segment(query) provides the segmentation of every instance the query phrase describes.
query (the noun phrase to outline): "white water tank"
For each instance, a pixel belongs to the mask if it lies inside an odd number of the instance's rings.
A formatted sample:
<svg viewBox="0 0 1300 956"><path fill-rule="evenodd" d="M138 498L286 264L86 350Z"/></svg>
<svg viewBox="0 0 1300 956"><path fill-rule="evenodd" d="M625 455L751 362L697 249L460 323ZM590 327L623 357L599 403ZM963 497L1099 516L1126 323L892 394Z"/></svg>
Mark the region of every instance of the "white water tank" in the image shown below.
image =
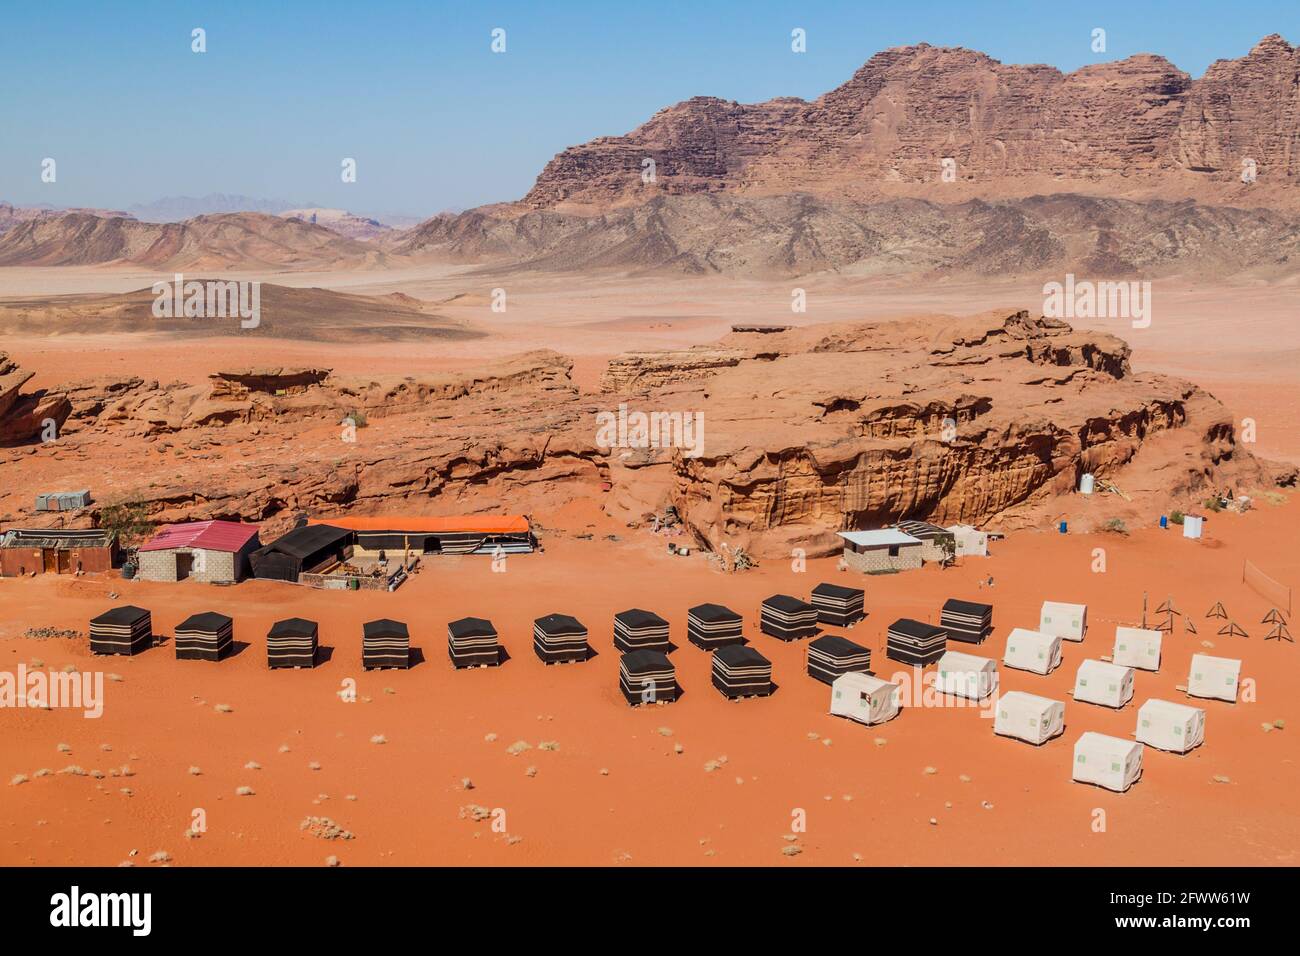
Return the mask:
<svg viewBox="0 0 1300 956"><path fill-rule="evenodd" d="M1091 495L1094 490L1094 476L1090 473L1084 473L1081 478L1079 489L1080 493L1086 495Z"/></svg>

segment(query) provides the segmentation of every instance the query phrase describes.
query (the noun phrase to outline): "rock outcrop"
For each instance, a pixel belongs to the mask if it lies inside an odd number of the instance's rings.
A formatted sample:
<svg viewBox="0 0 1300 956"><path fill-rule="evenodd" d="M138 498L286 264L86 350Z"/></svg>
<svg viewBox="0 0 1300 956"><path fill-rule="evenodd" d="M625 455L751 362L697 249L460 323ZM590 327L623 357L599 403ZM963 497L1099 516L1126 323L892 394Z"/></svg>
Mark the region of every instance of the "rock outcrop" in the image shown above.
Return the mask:
<svg viewBox="0 0 1300 956"><path fill-rule="evenodd" d="M914 517L1008 528L1042 524L1059 513L1084 471L1120 486L1129 497L1116 507L1147 510L1195 506L1216 489L1264 489L1281 474L1236 445L1232 417L1212 396L1186 381L1131 371L1128 344L1111 335L1078 331L1059 321L1000 311L980 316L733 332L709 347L622 356L611 363L600 395L583 395L572 383L570 358L546 351L508 357L471 369L405 376L338 375L323 368L224 369L200 383L107 379L67 387L74 416L58 441L0 454L8 483L0 492L0 520L22 513L39 484L85 485L91 468L99 503L140 502L155 521L229 517L264 523L272 535L300 512L418 513L476 508L546 514L575 501L599 500L611 515L632 522L671 503L700 545L741 547L756 555L786 554L794 543L814 553L834 547L834 531ZM632 429L602 433L609 415L654 416L654 441ZM25 374L0 365L0 407Z"/></svg>
<svg viewBox="0 0 1300 956"><path fill-rule="evenodd" d="M33 377L33 373L23 370L10 359L7 353L0 352L0 445L25 443L47 435L56 435L73 410L66 395L49 393L42 389L25 395L20 390Z"/></svg>

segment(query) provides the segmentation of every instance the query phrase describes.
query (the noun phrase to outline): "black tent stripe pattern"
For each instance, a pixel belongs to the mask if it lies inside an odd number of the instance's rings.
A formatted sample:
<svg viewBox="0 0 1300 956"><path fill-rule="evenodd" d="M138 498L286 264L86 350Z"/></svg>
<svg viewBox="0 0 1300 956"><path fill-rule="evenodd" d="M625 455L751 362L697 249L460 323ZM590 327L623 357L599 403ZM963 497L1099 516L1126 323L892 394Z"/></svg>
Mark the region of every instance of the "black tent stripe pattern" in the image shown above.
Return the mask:
<svg viewBox="0 0 1300 956"><path fill-rule="evenodd" d="M824 635L809 643L807 654L807 671L809 676L829 685L842 674L850 672L869 672L871 662L871 651L841 636L835 635Z"/></svg>
<svg viewBox="0 0 1300 956"><path fill-rule="evenodd" d="M406 624L388 619L380 619L363 624L363 668L367 670L385 668L394 668L405 669L410 667L410 646L409 631Z"/></svg>
<svg viewBox="0 0 1300 956"><path fill-rule="evenodd" d="M669 625L667 621L650 611L634 608L616 614L614 618L614 645L619 652L626 653L641 649L669 652L671 646L669 638Z"/></svg>
<svg viewBox="0 0 1300 956"><path fill-rule="evenodd" d="M274 623L268 632L267 643L268 668L315 667L318 648L318 626L316 622L299 618L289 618Z"/></svg>
<svg viewBox="0 0 1300 956"><path fill-rule="evenodd" d="M458 669L487 666L497 666L502 662L497 631L490 620L468 617L449 623L448 628L448 653L453 666Z"/></svg>
<svg viewBox="0 0 1300 956"><path fill-rule="evenodd" d="M732 699L757 696L769 696L773 690L771 676L772 666L770 661L754 648L743 645L729 645L718 649L713 656L711 682L724 696Z"/></svg>
<svg viewBox="0 0 1300 956"><path fill-rule="evenodd" d="M946 650L947 632L942 628L911 619L903 618L894 622L887 630L886 655L889 659L915 666L925 666L937 660Z"/></svg>
<svg viewBox="0 0 1300 956"><path fill-rule="evenodd" d="M178 625L174 633L175 655L177 660L202 660L216 662L229 654L233 646L233 622L230 617L216 612L209 611L191 615Z"/></svg>
<svg viewBox="0 0 1300 956"><path fill-rule="evenodd" d="M812 590L810 603L817 609L818 622L838 627L851 627L865 618L865 593L863 589L845 587L823 582Z"/></svg>
<svg viewBox="0 0 1300 956"><path fill-rule="evenodd" d="M981 643L992 633L992 621L993 609L991 605L954 599L949 599L941 608L940 625L947 631L949 640L975 644Z"/></svg>
<svg viewBox="0 0 1300 956"><path fill-rule="evenodd" d="M713 650L727 645L743 643L743 621L741 615L722 605L706 603L691 608L688 613L688 639L699 648L706 650Z"/></svg>
<svg viewBox="0 0 1300 956"><path fill-rule="evenodd" d="M619 687L630 706L638 706L642 704L670 703L676 700L678 691L674 667L666 654L658 651L642 649L633 651L623 655L620 662Z"/></svg>
<svg viewBox="0 0 1300 956"><path fill-rule="evenodd" d="M101 655L133 655L152 646L153 642L151 615L148 610L129 605L114 608L92 619L89 624L89 640L91 653Z"/></svg>
<svg viewBox="0 0 1300 956"><path fill-rule="evenodd" d="M813 605L788 595L778 594L769 597L762 602L760 613L760 628L763 633L784 641L791 641L811 636L817 631L818 611Z"/></svg>

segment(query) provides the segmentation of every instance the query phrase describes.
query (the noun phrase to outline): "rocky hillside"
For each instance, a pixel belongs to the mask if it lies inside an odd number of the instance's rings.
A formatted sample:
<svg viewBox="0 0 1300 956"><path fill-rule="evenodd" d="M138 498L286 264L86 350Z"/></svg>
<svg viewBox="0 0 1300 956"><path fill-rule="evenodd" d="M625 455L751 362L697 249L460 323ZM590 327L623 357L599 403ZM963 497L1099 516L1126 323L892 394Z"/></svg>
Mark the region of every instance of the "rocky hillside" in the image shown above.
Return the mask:
<svg viewBox="0 0 1300 956"><path fill-rule="evenodd" d="M642 205L617 207L594 216L541 208L517 216L486 208L428 220L392 249L396 254L435 253L458 261L507 263L526 269L655 271L768 278L831 270L869 275L943 272L948 275L998 276L1073 272L1108 278L1129 275L1153 276L1193 270L1205 276L1252 272L1264 277L1295 271L1300 261L1300 223L1295 216L1266 210L1203 206L1192 202L1136 201L1071 195L944 204L916 199L895 199L874 203L819 198L811 195L759 196L714 193L654 197Z"/></svg>
<svg viewBox="0 0 1300 956"><path fill-rule="evenodd" d="M1271 34L1240 59L1217 61L1197 80L1161 57L1145 54L1064 73L1044 65L1006 65L974 50L920 45L887 50L872 57L847 82L809 103L788 98L749 106L700 96L665 109L627 135L603 137L563 150L548 163L523 201L531 208L596 207L642 202L654 196L725 192L776 194L798 192L872 200L901 194L945 201L1069 191L1142 197L1183 198L1232 205L1300 204L1300 49ZM1251 185L1240 182L1244 160L1254 160L1258 179ZM956 161L954 182L943 182L940 163L946 157ZM644 160L655 160L655 182L642 181Z"/></svg>
<svg viewBox="0 0 1300 956"><path fill-rule="evenodd" d="M771 333L735 332L711 347L624 356L611 363L603 395L582 394L571 382L572 360L552 352L534 352L439 374L348 376L321 367L220 369L203 382L163 382L130 375L66 383L59 397L70 411L58 441L0 452L0 521L21 518L39 487L94 487L97 502L140 502L155 521L233 517L287 528L296 512L417 513L483 508L545 515L577 500L600 500L607 512L635 527L671 503L701 546L742 547L757 555L786 556L795 544L817 554L835 548L834 531L913 517L1000 527L1040 526L1067 512L1076 527L1098 526L1113 517L1147 521L1162 509L1197 506L1216 489L1258 490L1295 476L1258 461L1236 443L1231 415L1212 396L1186 381L1130 371L1128 346L1119 339L1016 312L973 317L810 327ZM622 406L631 411L703 415L690 443L602 439L602 416ZM1126 495L1072 496L1085 470L1119 486Z"/></svg>

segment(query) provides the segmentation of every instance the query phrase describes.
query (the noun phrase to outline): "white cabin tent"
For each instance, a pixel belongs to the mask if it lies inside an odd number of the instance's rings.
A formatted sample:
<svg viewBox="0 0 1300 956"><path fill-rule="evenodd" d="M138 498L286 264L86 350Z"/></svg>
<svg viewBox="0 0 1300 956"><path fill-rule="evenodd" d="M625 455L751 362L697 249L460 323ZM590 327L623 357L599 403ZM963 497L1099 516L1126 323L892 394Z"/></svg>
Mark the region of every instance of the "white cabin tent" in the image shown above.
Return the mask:
<svg viewBox="0 0 1300 956"><path fill-rule="evenodd" d="M958 524L945 528L953 534L956 548L955 555L960 556L971 556L988 557L988 533L977 529L970 525Z"/></svg>
<svg viewBox="0 0 1300 956"><path fill-rule="evenodd" d="M831 685L831 698L830 713L870 725L886 722L896 716L899 710L899 695L900 689L898 685L861 672L848 672L837 677Z"/></svg>
<svg viewBox="0 0 1300 956"><path fill-rule="evenodd" d="M1183 533L1185 538L1200 539L1202 535L1203 517L1190 515L1185 515L1183 522Z"/></svg>
<svg viewBox="0 0 1300 956"><path fill-rule="evenodd" d="M989 658L948 650L939 658L936 682L937 689L943 693L980 700L992 693L998 686L998 673L995 661Z"/></svg>
<svg viewBox="0 0 1300 956"><path fill-rule="evenodd" d="M1002 695L997 702L997 710L994 723L994 734L1013 737L1035 744L1041 744L1063 732L1065 706L1063 702L1019 691L1012 691Z"/></svg>
<svg viewBox="0 0 1300 956"><path fill-rule="evenodd" d="M1143 746L1137 742L1089 731L1082 734L1075 744L1072 779L1077 782L1092 784L1118 792L1125 792L1141 777Z"/></svg>
<svg viewBox="0 0 1300 956"><path fill-rule="evenodd" d="M1187 687L1189 696L1219 699L1236 703L1241 666L1241 660L1224 658L1201 654L1194 654L1191 659L1191 664Z"/></svg>
<svg viewBox="0 0 1300 956"><path fill-rule="evenodd" d="M1134 668L1094 659L1083 660L1078 669L1073 695L1076 700L1120 709L1132 699L1134 690Z"/></svg>
<svg viewBox="0 0 1300 956"><path fill-rule="evenodd" d="M1061 637L1022 628L1014 628L1008 636L1003 662L1007 666L1040 674L1047 675L1061 663Z"/></svg>
<svg viewBox="0 0 1300 956"><path fill-rule="evenodd" d="M1153 671L1158 671L1160 664L1162 635L1160 631L1121 626L1117 626L1112 659L1115 664Z"/></svg>
<svg viewBox="0 0 1300 956"><path fill-rule="evenodd" d="M1083 641L1086 630L1086 605L1046 601L1041 606L1039 631L1058 636L1065 640Z"/></svg>
<svg viewBox="0 0 1300 956"><path fill-rule="evenodd" d="M1136 737L1139 742L1167 751L1185 753L1200 745L1204 741L1205 710L1187 705L1158 699L1149 699L1138 711Z"/></svg>

